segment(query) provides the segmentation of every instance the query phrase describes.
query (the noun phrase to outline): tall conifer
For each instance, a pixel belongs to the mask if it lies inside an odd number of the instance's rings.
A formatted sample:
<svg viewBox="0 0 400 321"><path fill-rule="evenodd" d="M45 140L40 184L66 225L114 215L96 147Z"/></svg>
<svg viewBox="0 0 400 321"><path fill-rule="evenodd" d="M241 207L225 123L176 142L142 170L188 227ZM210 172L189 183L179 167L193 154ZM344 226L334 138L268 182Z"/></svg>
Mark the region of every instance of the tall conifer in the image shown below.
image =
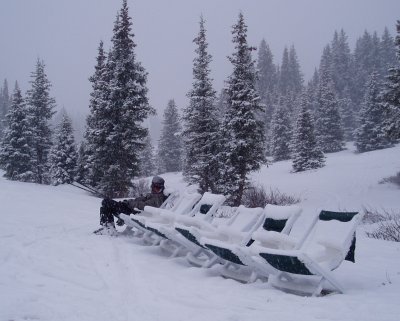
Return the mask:
<svg viewBox="0 0 400 321"><path fill-rule="evenodd" d="M263 112L259 96L256 90L256 76L254 64L251 54L252 48L247 43L247 27L242 13L240 12L238 22L232 27L233 41L235 47L235 51L229 59L233 66L233 71L227 81L226 91L227 95L227 110L223 121L222 130L222 138L220 158L221 169L222 173L218 188L225 194L230 196L229 203L237 207L241 202L243 194L248 182L248 175L251 171L258 170L262 164L266 162L265 155L265 135L263 123L256 119L256 112Z"/></svg>
<svg viewBox="0 0 400 321"><path fill-rule="evenodd" d="M50 151L49 161L50 165L50 169L51 183L55 185L70 183L74 181L76 175L78 154L73 133L73 130L71 121L65 110L62 110L62 116L61 121L58 125L55 134L54 143Z"/></svg>
<svg viewBox="0 0 400 321"><path fill-rule="evenodd" d="M7 115L8 124L4 133L5 134L0 146L0 165L5 171L4 177L12 180L25 181L29 182L34 181L32 157L34 153L31 140L33 135L30 118L25 101L23 98L17 82L12 96L10 109Z"/></svg>
<svg viewBox="0 0 400 321"><path fill-rule="evenodd" d="M158 148L158 159L160 167L160 171L165 172L176 172L182 170L182 142L181 135L182 127L180 121L177 107L174 100L172 98L168 103L164 113L163 127L159 141Z"/></svg>
<svg viewBox="0 0 400 321"><path fill-rule="evenodd" d="M215 193L215 185L218 175L217 151L218 145L218 137L219 123L216 108L216 93L212 85L212 80L210 76L210 65L212 58L208 51L208 44L206 40L206 32L203 18L200 19L200 30L198 36L193 40L197 47L195 50L196 56L193 62L193 82L192 89L188 92L189 101L189 105L184 111L183 119L184 121L183 140L184 144L184 164L183 173L186 180L192 184L198 184L201 192L211 191Z"/></svg>
<svg viewBox="0 0 400 321"><path fill-rule="evenodd" d="M55 99L50 96L50 92L51 84L45 72L45 65L43 61L38 59L36 65L35 71L31 75L31 87L27 92L27 96L26 100L30 117L32 133L31 143L34 151L33 158L34 165L33 169L34 177L34 182L42 184L49 182L48 171L48 159L50 150L52 143L52 133L50 125L50 121L54 113Z"/></svg>

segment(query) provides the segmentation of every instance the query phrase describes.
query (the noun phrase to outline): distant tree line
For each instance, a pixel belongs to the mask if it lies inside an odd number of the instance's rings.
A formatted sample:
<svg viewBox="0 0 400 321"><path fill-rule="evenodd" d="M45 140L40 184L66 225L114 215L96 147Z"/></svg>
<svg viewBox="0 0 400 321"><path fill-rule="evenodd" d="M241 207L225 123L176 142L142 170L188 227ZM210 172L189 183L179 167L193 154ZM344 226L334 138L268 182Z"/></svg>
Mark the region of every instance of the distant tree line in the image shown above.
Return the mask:
<svg viewBox="0 0 400 321"><path fill-rule="evenodd" d="M162 130L156 152L143 121L155 112L148 102L147 73L136 57L134 37L126 0L124 0L115 22L110 50L106 52L102 40L99 45L94 73L89 79L92 85L86 131L79 148L75 144L71 122L65 111L55 131L48 124L54 112L55 102L49 92L51 85L44 71L44 63L39 60L31 77L31 87L23 98L17 83L12 94L8 95L8 82L4 82L0 92L0 124L1 136L0 163L6 178L22 181L59 184L78 181L96 188L110 197L122 197L128 194L134 177L149 176L159 172L182 172L186 182L198 185L201 192L209 191L228 195L230 204L238 206L249 183L248 175L270 161L292 160L293 172L319 168L325 165L325 153L343 150L346 142L354 140L358 153L392 146L400 137L400 22L397 23L397 35L394 40L386 28L381 36L366 32L357 40L355 49L351 51L344 30L335 32L331 41L323 50L319 66L310 80L305 83L294 45L284 48L281 63L276 65L268 43L263 39L258 48L256 61L251 56L256 49L247 43L247 27L242 13L232 28L233 53L228 57L233 69L219 95L213 88L210 66L212 58L208 51L205 22L201 16L198 35L194 38L195 50L192 87L187 94L189 101L181 116L173 98L169 99L164 112Z"/></svg>

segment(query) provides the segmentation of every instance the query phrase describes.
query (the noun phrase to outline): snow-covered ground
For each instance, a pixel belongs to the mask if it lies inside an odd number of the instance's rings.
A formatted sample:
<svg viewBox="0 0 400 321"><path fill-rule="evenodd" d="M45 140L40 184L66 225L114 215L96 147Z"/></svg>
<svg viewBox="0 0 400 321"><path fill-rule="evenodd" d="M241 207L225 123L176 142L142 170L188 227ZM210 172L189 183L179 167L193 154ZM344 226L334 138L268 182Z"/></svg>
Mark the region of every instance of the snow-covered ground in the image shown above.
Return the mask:
<svg viewBox="0 0 400 321"><path fill-rule="evenodd" d="M356 256L356 264L345 262L334 273L347 289L347 294L335 294L322 297L300 297L271 288L265 283L243 284L218 276L218 267L201 269L189 266L183 258L170 259L157 248L143 245L134 238L115 238L91 234L98 225L99 200L72 186L54 187L8 181L0 177L0 321L42 320L47 321L97 321L160 320L164 321L193 320L237 321L248 320L310 321L319 320L363 320L400 321L400 244L366 238L363 232L364 227L359 228ZM290 162L279 162L255 174L252 180L267 187L300 197L303 215L294 228L294 233L301 233L305 228L308 220L320 208L331 210L362 210L363 206L400 212L400 189L392 184L379 184L380 180L400 171L400 146L389 149L357 155L351 150L328 155L326 167L319 170L292 174ZM168 185L183 189L184 184L179 174L164 174Z"/></svg>

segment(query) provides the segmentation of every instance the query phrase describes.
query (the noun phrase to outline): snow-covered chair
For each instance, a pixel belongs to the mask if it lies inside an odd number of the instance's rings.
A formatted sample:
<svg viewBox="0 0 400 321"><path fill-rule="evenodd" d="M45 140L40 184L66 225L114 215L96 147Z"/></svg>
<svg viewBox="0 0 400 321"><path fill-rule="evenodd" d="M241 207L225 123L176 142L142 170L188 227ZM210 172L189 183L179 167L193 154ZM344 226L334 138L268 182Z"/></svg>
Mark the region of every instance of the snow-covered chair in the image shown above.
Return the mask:
<svg viewBox="0 0 400 321"><path fill-rule="evenodd" d="M146 228L152 231L164 239L160 244L163 249L171 252L173 256L177 255L180 251L186 249L183 245L179 243L180 238L179 237L180 233L175 228L175 224L198 227L209 224L213 219L217 210L224 202L226 198L223 195L206 192L187 215L176 215L166 222L156 222L154 221L146 222Z"/></svg>
<svg viewBox="0 0 400 321"><path fill-rule="evenodd" d="M136 236L145 236L149 238L153 232L146 228L146 222L152 221L157 222L167 222L174 219L176 215L183 215L188 214L199 200L202 196L190 185L182 194L177 191L171 192L165 202L158 208L149 206L145 206L143 211L135 215L131 214L131 215L120 214L120 217L128 227L133 228L137 231Z"/></svg>
<svg viewBox="0 0 400 321"><path fill-rule="evenodd" d="M267 276L270 285L290 292L313 295L319 295L324 288L328 290L335 290L342 294L345 291L342 285L337 281L331 271L339 267L344 260L354 261L355 239L355 232L358 225L361 222L363 215L356 212L343 212L321 211L309 228L302 240L295 246L289 242L286 249L274 249L258 244L251 247L253 263L253 268ZM285 242L281 240L281 245Z"/></svg>
<svg viewBox="0 0 400 321"><path fill-rule="evenodd" d="M250 224L241 231L237 231L228 228L218 235L209 235L201 238L200 243L216 254L223 263L221 274L225 277L231 278L243 282L250 282L254 281L257 275L252 266L248 266L242 255L242 249L246 249L252 245L255 237L265 237L266 234L273 233L287 235L291 230L295 221L297 220L301 212L301 208L295 205L289 206L280 206L267 204L264 209L259 208L262 212L262 217L256 224ZM257 210L258 209L248 209L246 211Z"/></svg>
<svg viewBox="0 0 400 321"><path fill-rule="evenodd" d="M240 205L238 208L230 208L230 211L235 214L229 219L224 219L225 223L214 224L214 221L210 223L204 222L198 222L198 224L189 224L175 223L175 229L180 233L175 236L175 241L190 250L186 257L189 262L190 263L196 266L209 267L216 263L220 262L219 257L199 242L201 238L209 236L215 238L228 240L230 238L238 239L250 233L260 224L263 216L263 208L256 208L250 209ZM226 206L218 208L226 212Z"/></svg>

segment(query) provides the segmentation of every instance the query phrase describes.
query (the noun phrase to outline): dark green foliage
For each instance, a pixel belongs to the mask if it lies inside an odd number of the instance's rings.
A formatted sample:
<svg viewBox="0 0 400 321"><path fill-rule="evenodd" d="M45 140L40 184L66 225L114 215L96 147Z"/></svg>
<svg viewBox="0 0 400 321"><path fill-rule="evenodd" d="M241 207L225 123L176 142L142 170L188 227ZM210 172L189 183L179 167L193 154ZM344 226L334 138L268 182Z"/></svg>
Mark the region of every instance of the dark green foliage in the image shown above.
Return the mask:
<svg viewBox="0 0 400 321"><path fill-rule="evenodd" d="M291 121L289 117L289 112L284 99L281 99L279 105L276 106L275 111L273 115L271 126L271 155L274 161L280 161L290 159L291 155L290 145L292 134Z"/></svg>
<svg viewBox="0 0 400 321"><path fill-rule="evenodd" d="M389 142L387 138L384 134L383 125L384 127L385 116L382 110L381 101L379 96L381 89L378 80L378 76L376 72L373 72L368 83L363 104L360 112L359 121L359 126L354 134L356 139L355 144L359 152L364 152L384 148L389 146Z"/></svg>
<svg viewBox="0 0 400 321"><path fill-rule="evenodd" d="M332 76L331 64L332 58L330 46L326 46L321 61L319 73L319 81L317 97L317 103L315 113L315 127L317 139L323 152L336 152L342 150L344 146L344 139L338 100L333 81Z"/></svg>
<svg viewBox="0 0 400 321"><path fill-rule="evenodd" d="M7 126L4 133L4 137L0 145L0 165L5 171L4 175L7 179L22 181L33 181L34 176L32 170L33 172L32 156L34 153L31 142L33 133L32 130L27 107L17 84L16 83L11 101L11 105L7 115Z"/></svg>
<svg viewBox="0 0 400 321"><path fill-rule="evenodd" d="M139 157L139 171L138 176L142 176L146 177L155 175L156 174L156 170L155 153L154 148L152 144L150 135L148 135L145 139L145 143L144 148L141 153Z"/></svg>
<svg viewBox="0 0 400 321"><path fill-rule="evenodd" d="M74 182L76 173L78 156L75 141L73 134L73 130L71 121L65 111L62 111L62 119L56 130L54 141L50 154L49 160L50 166L50 170L51 184L56 185Z"/></svg>
<svg viewBox="0 0 400 321"><path fill-rule="evenodd" d="M55 99L50 96L50 92L51 84L46 75L44 62L38 59L36 65L36 69L31 75L31 88L27 91L26 100L32 134L30 145L33 149L31 161L33 165L32 169L33 173L32 181L42 184L49 183L48 170L48 166L49 154L52 143L52 132L50 126L50 121L54 113Z"/></svg>
<svg viewBox="0 0 400 321"><path fill-rule="evenodd" d="M149 104L147 96L148 90L146 86L147 74L141 64L137 61L134 49L136 45L133 40L132 23L128 13L127 1L124 0L114 25L112 41L112 46L106 61L101 43L100 47L95 72L91 80L93 89L90 106L91 114L87 119L88 129L87 136L90 165L90 175L92 184L110 197L126 196L131 185L131 180L139 171L139 156L144 147L144 140L148 134L148 130L143 125L143 121L151 114L155 112Z"/></svg>
<svg viewBox="0 0 400 321"><path fill-rule="evenodd" d="M400 19L397 23L397 35L395 41L396 49L397 65L389 69L386 83L385 84L385 89L382 94L383 104L383 110L385 113L386 118L384 126L384 131L390 138L395 139L400 139Z"/></svg>
<svg viewBox="0 0 400 321"><path fill-rule="evenodd" d="M184 155L185 153L183 172L186 181L192 184L198 184L201 192L216 192L215 183L218 178L218 167L217 158L218 140L219 122L216 107L216 93L212 86L212 82L209 66L212 58L207 51L208 45L206 41L206 31L204 27L204 19L200 20L200 30L198 36L193 40L197 46L196 51L196 56L193 63L193 83L192 88L188 94L190 100L188 106L184 111L183 119L184 121L184 128L182 136L184 144ZM221 92L221 106L218 111L223 114L224 104L225 106L223 94Z"/></svg>
<svg viewBox="0 0 400 321"><path fill-rule="evenodd" d="M293 138L293 170L296 172L323 167L325 162L324 160L324 156L316 140L314 132L314 126L313 119L309 110L309 102L307 94L302 94L301 108L296 123Z"/></svg>
<svg viewBox="0 0 400 321"><path fill-rule="evenodd" d="M231 205L236 206L240 205L243 194L248 181L247 177L250 172L259 169L261 165L266 162L265 153L265 133L263 123L256 119L256 113L263 112L259 96L255 88L256 84L256 76L254 62L251 56L251 51L253 48L248 46L247 41L247 29L243 16L240 12L238 22L232 27L233 41L235 47L235 51L229 59L233 66L233 71L227 81L226 91L227 99L227 108L221 129L221 152L219 156L221 174L221 178L218 183L218 190L222 193L230 196L228 201Z"/></svg>
<svg viewBox="0 0 400 321"><path fill-rule="evenodd" d="M158 152L159 172L176 172L182 170L182 144L181 133L182 129L176 104L175 104L174 100L170 100L164 112L163 128L162 131L158 146Z"/></svg>
<svg viewBox="0 0 400 321"><path fill-rule="evenodd" d="M6 116L10 107L11 102L10 99L8 89L8 84L7 79L5 79L3 85L0 89L0 141L3 136L3 133L7 125L7 121Z"/></svg>

